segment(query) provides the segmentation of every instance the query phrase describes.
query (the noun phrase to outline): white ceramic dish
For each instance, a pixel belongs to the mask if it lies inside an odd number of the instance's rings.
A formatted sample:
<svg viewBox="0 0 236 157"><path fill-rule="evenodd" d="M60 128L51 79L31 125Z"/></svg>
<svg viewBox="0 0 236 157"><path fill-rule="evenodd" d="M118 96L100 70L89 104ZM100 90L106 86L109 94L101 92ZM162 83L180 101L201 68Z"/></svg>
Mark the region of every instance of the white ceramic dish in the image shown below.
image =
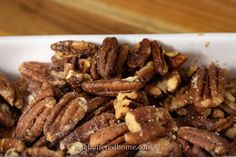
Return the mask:
<svg viewBox="0 0 236 157"><path fill-rule="evenodd" d="M11 76L17 75L18 71L18 67L22 62L27 61L36 61L49 62L53 52L50 48L50 44L62 40L83 40L93 42L100 44L105 37L109 36L113 36L117 37L120 42L135 43L139 41L143 38L155 39L159 41L166 46L172 49L178 50L187 54L189 54L190 58L189 63L195 62L198 64L208 64L213 61L218 63L222 66L227 67L230 71L231 76L236 74L236 33L220 33L216 34L184 34L162 35L155 34L155 35L91 35L74 35L52 36L28 36L6 37L0 37L0 71L4 72Z"/></svg>

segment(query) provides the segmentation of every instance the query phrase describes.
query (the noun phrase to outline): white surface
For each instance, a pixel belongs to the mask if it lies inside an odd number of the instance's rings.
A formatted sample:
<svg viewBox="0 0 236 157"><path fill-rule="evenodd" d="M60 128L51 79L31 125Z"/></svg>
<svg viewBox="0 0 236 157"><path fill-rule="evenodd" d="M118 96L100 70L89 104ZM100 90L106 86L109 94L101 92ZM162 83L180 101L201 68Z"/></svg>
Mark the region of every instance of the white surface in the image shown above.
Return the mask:
<svg viewBox="0 0 236 157"><path fill-rule="evenodd" d="M222 66L229 68L231 76L236 74L236 33L224 34L184 34L162 35L99 35L75 35L53 36L28 36L6 37L0 37L0 71L12 76L13 75L17 75L18 71L18 67L22 62L27 61L37 61L50 62L50 59L54 52L50 48L50 44L61 40L81 40L93 42L100 44L105 37L109 36L113 36L117 37L120 42L131 43L135 43L141 40L142 38L155 39L159 41L164 45L171 49L175 49L190 55L190 62L196 62L199 64L208 64L213 61L218 63ZM208 47L205 43L209 43Z"/></svg>

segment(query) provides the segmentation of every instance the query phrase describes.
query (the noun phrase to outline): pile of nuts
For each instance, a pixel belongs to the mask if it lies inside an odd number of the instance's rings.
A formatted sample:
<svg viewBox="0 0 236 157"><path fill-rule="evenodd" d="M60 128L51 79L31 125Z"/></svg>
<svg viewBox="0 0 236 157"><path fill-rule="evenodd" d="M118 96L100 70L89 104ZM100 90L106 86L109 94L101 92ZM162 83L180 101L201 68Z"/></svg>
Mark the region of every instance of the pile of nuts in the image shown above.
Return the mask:
<svg viewBox="0 0 236 157"><path fill-rule="evenodd" d="M236 155L236 79L226 80L226 70L219 67L213 63L207 66L199 66L193 65L183 68L182 66L188 57L180 52L166 50L156 41L145 39L134 45L119 44L115 37L106 37L101 45L83 41L62 41L52 44L51 49L56 52L52 58L52 63L24 62L19 68L21 75L16 82L11 82L4 75L0 73L0 155L11 156L53 156L60 157L64 156L101 157L121 157L125 156L148 157L184 156L188 157L197 156L205 157L212 156Z"/></svg>

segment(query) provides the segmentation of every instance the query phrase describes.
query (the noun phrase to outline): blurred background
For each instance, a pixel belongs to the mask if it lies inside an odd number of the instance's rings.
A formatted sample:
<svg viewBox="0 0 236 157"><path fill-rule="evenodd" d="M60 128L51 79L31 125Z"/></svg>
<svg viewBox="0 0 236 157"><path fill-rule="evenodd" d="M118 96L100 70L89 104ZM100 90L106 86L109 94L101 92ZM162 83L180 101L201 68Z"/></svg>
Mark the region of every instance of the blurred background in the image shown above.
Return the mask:
<svg viewBox="0 0 236 157"><path fill-rule="evenodd" d="M13 35L41 35L64 34L96 34L141 33L176 33L199 32L236 32L236 0L160 0L0 0L0 36Z"/></svg>

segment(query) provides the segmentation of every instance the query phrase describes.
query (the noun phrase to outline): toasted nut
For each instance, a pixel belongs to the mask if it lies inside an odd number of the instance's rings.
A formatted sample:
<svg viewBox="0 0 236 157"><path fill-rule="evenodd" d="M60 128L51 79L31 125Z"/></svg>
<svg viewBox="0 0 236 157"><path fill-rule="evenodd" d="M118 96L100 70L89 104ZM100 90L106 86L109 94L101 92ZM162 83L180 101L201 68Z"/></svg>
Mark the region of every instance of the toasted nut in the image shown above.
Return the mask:
<svg viewBox="0 0 236 157"><path fill-rule="evenodd" d="M14 135L14 137L28 143L31 143L35 141L41 134L42 133L45 122L47 119L49 114L56 103L55 99L52 97L47 97L39 102L29 106L21 116L17 124L16 129Z"/></svg>
<svg viewBox="0 0 236 157"><path fill-rule="evenodd" d="M128 57L127 63L128 67L136 68L137 67L143 67L143 66L149 58L149 57L151 53L150 41L148 39L144 39L136 46L138 46L138 50L136 47L131 50L131 52Z"/></svg>
<svg viewBox="0 0 236 157"><path fill-rule="evenodd" d="M147 82L151 80L154 74L154 71L153 62L149 61L151 62L149 62L144 66L137 71L135 72L135 76L137 76L141 78L145 81Z"/></svg>
<svg viewBox="0 0 236 157"><path fill-rule="evenodd" d="M7 127L12 127L15 123L15 118L14 113L9 106L5 103L1 102L1 99L0 102L0 124Z"/></svg>
<svg viewBox="0 0 236 157"><path fill-rule="evenodd" d="M236 139L236 127L232 127L228 129L227 129L225 133L225 135L231 139Z"/></svg>
<svg viewBox="0 0 236 157"><path fill-rule="evenodd" d="M224 139L217 135L213 133L206 130L198 129L190 127L181 127L180 129L179 127L178 135L182 138L194 144L195 145L197 145L202 148L217 155L224 155L227 151L227 146L228 144Z"/></svg>
<svg viewBox="0 0 236 157"><path fill-rule="evenodd" d="M81 153L84 148L84 144L80 142L74 142L76 143L72 143L67 146L68 148L68 149L67 153L71 155L77 155Z"/></svg>
<svg viewBox="0 0 236 157"><path fill-rule="evenodd" d="M5 153L7 150L12 149L13 149L17 152L21 152L25 149L25 145L22 141L12 138L3 138L1 139L0 140L0 153Z"/></svg>
<svg viewBox="0 0 236 157"><path fill-rule="evenodd" d="M82 83L85 81L92 81L92 79L90 75L86 73L82 73L71 70L69 70L67 76L66 75L66 80L70 85L73 89L80 88Z"/></svg>
<svg viewBox="0 0 236 157"><path fill-rule="evenodd" d="M127 60L129 52L129 45L125 44L123 46L122 44L119 48L119 51L117 59L117 65L116 63L117 67L117 70L118 74L122 74L124 72L125 68L124 66Z"/></svg>
<svg viewBox="0 0 236 157"><path fill-rule="evenodd" d="M220 109L219 108L215 108L212 113L212 117L216 119L223 119L225 116L224 112Z"/></svg>
<svg viewBox="0 0 236 157"><path fill-rule="evenodd" d="M189 77L189 78L193 76L193 74L197 71L198 67L199 66L194 65L190 65L190 66L186 73L187 77Z"/></svg>
<svg viewBox="0 0 236 157"><path fill-rule="evenodd" d="M24 103L23 98L23 97L17 88L2 74L0 72L0 95L6 102L12 106L14 106L19 109L21 109L22 108Z"/></svg>
<svg viewBox="0 0 236 157"><path fill-rule="evenodd" d="M147 99L145 94L140 92L131 92L129 93L119 93L117 97L113 103L115 110L115 115L117 119L119 119L123 118L130 109L133 108L143 105L146 105L147 103Z"/></svg>
<svg viewBox="0 0 236 157"><path fill-rule="evenodd" d="M98 73L97 66L97 52L93 57L92 59L90 71L91 76L93 80L98 80L100 77Z"/></svg>
<svg viewBox="0 0 236 157"><path fill-rule="evenodd" d="M174 69L178 68L179 67L185 62L186 62L187 58L188 59L187 55L185 55L181 53L179 53L179 54L173 57L170 57L168 58L170 66Z"/></svg>
<svg viewBox="0 0 236 157"><path fill-rule="evenodd" d="M180 85L181 83L181 78L180 73L176 70L174 71L173 71L169 77L167 79L166 83L167 91L171 92L172 93L176 91Z"/></svg>
<svg viewBox="0 0 236 157"><path fill-rule="evenodd" d="M101 96L116 96L120 93L124 92L128 92L137 91L141 89L144 85L143 81L136 77L132 78L124 79L104 80L99 80L87 82L83 82L82 85L83 90L84 90L89 93Z"/></svg>
<svg viewBox="0 0 236 157"><path fill-rule="evenodd" d="M51 49L55 51L59 51L62 52L63 56L64 54L66 55L71 54L76 55L80 57L81 56L92 56L97 50L97 46L95 44L87 42L81 41L76 41L68 40L66 41L60 41L51 45Z"/></svg>
<svg viewBox="0 0 236 157"><path fill-rule="evenodd" d="M141 131L143 126L144 126L148 123L157 124L161 126L161 125L165 125L170 119L170 115L169 115L168 111L163 108L158 108L151 106L144 106L133 110L131 110L126 114L125 119L126 124L130 132L135 133L139 132Z"/></svg>
<svg viewBox="0 0 236 157"><path fill-rule="evenodd" d="M78 127L72 132L63 139L60 143L60 147L65 149L67 145L73 143L77 141L82 142L87 142L93 133L94 133L98 130L102 128L106 127L110 125L110 123L114 122L115 118L115 117L113 114L109 113L103 113L99 115L94 117L90 120L84 123L80 126Z"/></svg>
<svg viewBox="0 0 236 157"><path fill-rule="evenodd" d="M97 145L102 145L106 144L110 141L123 134L128 130L126 124L124 123L120 124L117 124L103 128L99 130L90 137L89 145L92 147L99 146Z"/></svg>
<svg viewBox="0 0 236 157"><path fill-rule="evenodd" d="M139 132L132 132L126 133L124 137L125 137L125 139L126 143L131 144L138 145L143 143L154 138L159 136L163 136L164 132L165 132L165 128L156 123L148 123L144 126L143 126L141 131Z"/></svg>
<svg viewBox="0 0 236 157"><path fill-rule="evenodd" d="M165 55L169 57L174 57L178 55L180 53L177 51L167 51L166 50Z"/></svg>
<svg viewBox="0 0 236 157"><path fill-rule="evenodd" d="M156 138L141 145L140 148L147 148L145 149L141 149L136 155L137 157L150 156L148 157L161 156L173 156L180 157L182 155L182 151L180 145L176 142L172 141L171 139L165 138Z"/></svg>
<svg viewBox="0 0 236 157"><path fill-rule="evenodd" d="M86 58L88 59L79 59L79 71L83 73L89 73L91 67L92 59L90 58Z"/></svg>
<svg viewBox="0 0 236 157"><path fill-rule="evenodd" d="M181 108L189 104L190 104L191 100L189 89L189 87L182 87L176 94L173 98L168 97L164 103L164 108L166 109L170 112L172 112Z"/></svg>
<svg viewBox="0 0 236 157"><path fill-rule="evenodd" d="M112 37L113 38L108 37L106 38L105 38L102 45L98 51L98 55L97 66L98 72L102 78L108 79L111 78L112 75L114 75L116 62L118 51L118 42L116 38Z"/></svg>
<svg viewBox="0 0 236 157"><path fill-rule="evenodd" d="M194 105L199 108L203 108L214 107L218 106L224 101L225 85L226 84L225 79L225 72L221 69L217 67L213 64L212 64L207 68L199 68L193 77L191 86L193 101Z"/></svg>
<svg viewBox="0 0 236 157"><path fill-rule="evenodd" d="M56 106L52 109L51 113L48 117L46 122L45 123L44 128L44 132L46 136L46 139L51 142L56 142L62 138L69 133L84 116L87 111L87 104L86 100L82 97L78 97L78 94L73 92L74 93L68 93L64 95Z"/></svg>
<svg viewBox="0 0 236 157"><path fill-rule="evenodd" d="M49 150L47 147L32 147L27 149L23 152L23 156L27 156L38 157L42 156L45 157L63 157L64 154L63 151L58 150L58 151Z"/></svg>
<svg viewBox="0 0 236 157"><path fill-rule="evenodd" d="M157 42L158 41L152 41L151 43L152 51L152 55L154 66L155 71L161 75L162 76L166 75L168 71L168 67L166 62L164 58L164 54L163 54L162 50Z"/></svg>
<svg viewBox="0 0 236 157"><path fill-rule="evenodd" d="M145 94L146 92L147 96L151 96L152 97L157 98L161 96L162 96L162 91L157 84L148 84L150 85L146 85L145 88Z"/></svg>

